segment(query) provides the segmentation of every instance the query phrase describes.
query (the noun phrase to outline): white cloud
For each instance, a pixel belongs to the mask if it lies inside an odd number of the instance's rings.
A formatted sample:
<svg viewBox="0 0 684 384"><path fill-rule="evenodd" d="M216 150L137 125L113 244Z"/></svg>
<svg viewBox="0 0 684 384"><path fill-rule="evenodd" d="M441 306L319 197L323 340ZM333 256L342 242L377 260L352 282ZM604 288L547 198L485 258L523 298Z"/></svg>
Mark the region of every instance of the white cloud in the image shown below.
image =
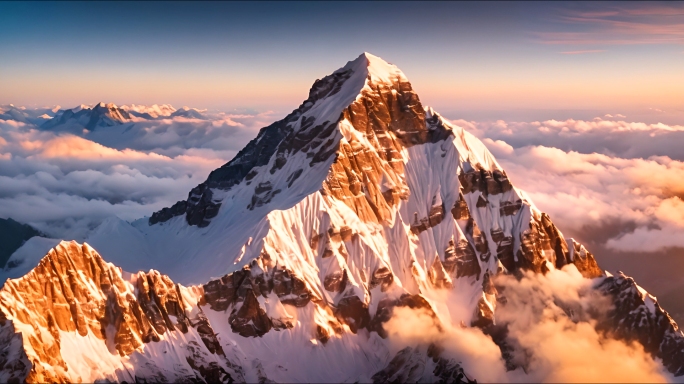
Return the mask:
<svg viewBox="0 0 684 384"><path fill-rule="evenodd" d="M506 297L505 304L497 306L497 322L508 324L510 342L517 346L514 359L520 363L527 362L533 381L547 382L666 382L671 377L664 367L643 350L642 346L609 338L596 331L593 323L611 307L610 300L592 289L592 281L583 278L574 266L570 265L560 270L553 270L545 275L528 272L520 281L513 276L503 275L497 277L497 285L503 286L502 295Z"/></svg>
<svg viewBox="0 0 684 384"><path fill-rule="evenodd" d="M205 180L209 173L231 159L264 126L268 125L274 117L269 113L253 115L228 115L222 114L209 114L211 120L201 120L181 118L153 120L105 128L77 134L41 130L29 124L0 120L0 217L11 217L19 221L30 223L49 234L68 239L82 239L105 218L116 215L125 220L134 220L186 198L189 190Z"/></svg>
<svg viewBox="0 0 684 384"><path fill-rule="evenodd" d="M501 140L516 148L535 145L558 148L567 152L572 151L589 154L594 152L625 158L647 158L654 155L667 156L673 159L684 161L684 153L681 149L679 143L684 142L684 126L659 123L651 124L624 121L625 115L613 114L614 119L606 120L599 118L590 121L573 119L524 122L505 122L500 120L495 122L479 122L460 120L454 120L454 123L463 127L482 139Z"/></svg>

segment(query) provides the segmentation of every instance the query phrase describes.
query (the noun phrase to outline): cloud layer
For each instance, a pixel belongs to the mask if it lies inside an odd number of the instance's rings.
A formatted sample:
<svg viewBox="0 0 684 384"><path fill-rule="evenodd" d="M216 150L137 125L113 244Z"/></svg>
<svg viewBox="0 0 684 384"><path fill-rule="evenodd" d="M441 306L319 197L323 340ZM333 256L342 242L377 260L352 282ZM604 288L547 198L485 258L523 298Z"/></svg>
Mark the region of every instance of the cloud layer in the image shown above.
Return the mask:
<svg viewBox="0 0 684 384"><path fill-rule="evenodd" d="M87 231L107 216L116 215L127 220L137 219L185 197L190 189L205 179L209 172L232 158L260 129L278 118L271 113L255 114L214 113L206 120L181 117L146 120L88 131L59 132L42 130L27 122L0 119L0 215L31 223L54 236L81 239ZM479 136L504 166L517 187L528 192L539 207L550 214L562 230L587 242L605 245L616 250L653 252L669 247L684 247L684 237L678 235L684 228L684 154L679 145L684 139L684 126L628 122L619 113L589 120L514 122L476 122L460 120L453 121Z"/></svg>
<svg viewBox="0 0 684 384"><path fill-rule="evenodd" d="M11 217L19 221L30 223L46 233L59 238L83 240L87 233L108 217L117 216L126 220L138 219L187 197L189 190L206 179L208 173L232 158L266 123L275 118L271 114L231 115L221 113L210 115L210 120L189 119L182 117L143 121L75 133L42 130L32 124L9 120L0 120L0 217Z"/></svg>
<svg viewBox="0 0 684 384"><path fill-rule="evenodd" d="M620 158L648 158L652 156L667 156L672 159L684 161L684 154L679 145L684 139L684 125L670 125L661 123L651 124L626 121L626 116L619 114L608 114L602 117L597 117L592 120L579 120L571 119L559 121L555 120L524 122L508 122L500 120L493 122L479 122L456 120L454 122L480 137L503 141L516 148L533 145L558 148L564 151L574 151L587 154L598 153Z"/></svg>

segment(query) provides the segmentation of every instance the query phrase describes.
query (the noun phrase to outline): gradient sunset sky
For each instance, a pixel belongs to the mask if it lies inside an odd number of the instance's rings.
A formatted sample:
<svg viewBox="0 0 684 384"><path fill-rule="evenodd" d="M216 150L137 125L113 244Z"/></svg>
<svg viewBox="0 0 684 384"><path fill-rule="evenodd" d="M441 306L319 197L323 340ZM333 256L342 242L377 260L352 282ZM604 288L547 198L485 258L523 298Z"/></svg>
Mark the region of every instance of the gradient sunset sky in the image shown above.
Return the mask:
<svg viewBox="0 0 684 384"><path fill-rule="evenodd" d="M407 75L423 101L452 118L507 118L521 113L538 114L530 118L589 118L597 113L619 113L645 121L678 120L684 113L684 3L419 3L399 2L203 3L49 2L23 3L0 2L0 104L74 106L102 101L124 104L170 103L174 105L226 110L240 108L289 112L305 99L313 80L325 76L366 50L395 64Z"/></svg>

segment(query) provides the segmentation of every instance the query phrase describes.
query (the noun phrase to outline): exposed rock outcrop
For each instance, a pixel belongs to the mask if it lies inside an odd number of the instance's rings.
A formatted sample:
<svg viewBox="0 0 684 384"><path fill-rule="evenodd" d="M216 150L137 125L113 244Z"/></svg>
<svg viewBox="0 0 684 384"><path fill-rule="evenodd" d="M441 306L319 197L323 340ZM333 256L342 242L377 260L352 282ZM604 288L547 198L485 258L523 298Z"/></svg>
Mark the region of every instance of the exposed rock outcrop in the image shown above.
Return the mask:
<svg viewBox="0 0 684 384"><path fill-rule="evenodd" d="M144 380L147 374L160 375L168 380L211 380L219 378L223 383L241 379L241 374L230 368L232 364L223 357L200 358L221 352L206 334L214 334L210 326L189 303L184 302L183 295L194 297L193 292L172 282L169 278L154 271L132 275L127 279L120 269L106 262L87 244L62 242L48 253L30 273L19 279L7 281L0 292L0 336L9 348L0 354L4 362L0 367L1 377L10 380L37 382L89 381L104 377L82 376L93 372L85 372L67 362L62 345L64 335L97 344L108 354L115 353L122 357L140 353L146 343L159 342L173 332L188 334L190 327L197 327L197 332L203 336L192 344L175 346L189 359L179 363L193 362L190 367L169 371L157 366L153 372L143 369L135 372L135 379ZM125 380L129 377L122 373L112 379Z"/></svg>
<svg viewBox="0 0 684 384"><path fill-rule="evenodd" d="M398 352L384 369L375 373L372 377L373 383L408 383L429 382L452 383L476 383L476 381L469 378L464 371L460 364L452 359L446 359L439 356L438 348L431 344L428 349L427 353L419 348L406 347Z"/></svg>
<svg viewBox="0 0 684 384"><path fill-rule="evenodd" d="M301 307L305 306L310 302L312 295L305 283L290 271L285 269L273 269L269 271L265 271L255 262L243 269L224 276L220 279L211 281L203 286L204 290L204 300L212 310L219 311L230 310L229 322L233 331L245 337L261 336L273 328L277 330L292 327L291 319L286 317L270 318L256 297L270 298L281 302L279 303Z"/></svg>
<svg viewBox="0 0 684 384"><path fill-rule="evenodd" d="M610 335L628 341L636 341L643 345L646 352L662 360L664 366L676 376L684 376L684 335L670 315L661 307L655 298L637 285L633 278L620 274L607 277L597 286L597 290L611 296L615 306L609 311L608 316L599 324L598 328Z"/></svg>

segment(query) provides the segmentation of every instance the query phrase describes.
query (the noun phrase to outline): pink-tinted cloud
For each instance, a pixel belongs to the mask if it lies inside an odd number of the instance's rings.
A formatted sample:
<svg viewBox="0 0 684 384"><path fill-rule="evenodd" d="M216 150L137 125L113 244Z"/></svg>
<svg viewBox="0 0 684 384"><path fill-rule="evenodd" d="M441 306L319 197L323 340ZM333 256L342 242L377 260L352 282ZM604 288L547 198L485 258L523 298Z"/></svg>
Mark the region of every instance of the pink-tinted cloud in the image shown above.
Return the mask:
<svg viewBox="0 0 684 384"><path fill-rule="evenodd" d="M155 153L148 154L133 150L128 149L120 150L113 149L77 136L70 135L59 136L45 142L26 141L21 143L25 149L34 150L40 150L39 155L46 158L74 158L84 160L107 159L120 159L139 160L147 158L153 158L161 160L166 158Z"/></svg>
<svg viewBox="0 0 684 384"><path fill-rule="evenodd" d="M540 146L514 148L500 140L483 139L485 143L498 159L515 185L527 192L538 207L549 213L560 229L578 234L587 226L600 227L602 223L617 222L629 223L622 232L617 233L606 242L608 247L625 251L655 251L674 246L684 247L684 204L681 199L684 194L684 162L672 160L666 157L653 157L649 159L625 159L599 154L584 154Z"/></svg>
<svg viewBox="0 0 684 384"><path fill-rule="evenodd" d="M645 3L618 6L610 6L606 9L591 11L574 11L568 13L559 20L574 28L574 31L550 31L538 32L537 36L543 44L582 45L617 45L640 44L684 44L684 9L679 2L671 6L656 5Z"/></svg>
<svg viewBox="0 0 684 384"><path fill-rule="evenodd" d="M647 15L670 16L679 16L684 15L684 9L680 4L676 4L673 6L665 6L657 4L644 4L642 3L640 7L632 8L622 8L622 12L632 15Z"/></svg>
<svg viewBox="0 0 684 384"><path fill-rule="evenodd" d="M647 158L654 155L667 156L676 160L684 161L684 155L679 144L684 140L684 125L627 121L622 114L611 114L612 118L607 117L590 120L577 120L573 119L524 122L479 122L455 120L455 123L464 127L482 139L501 140L516 148L526 146L531 144L557 148L567 151L576 151L582 153L602 153L624 158Z"/></svg>
<svg viewBox="0 0 684 384"><path fill-rule="evenodd" d="M583 54L596 53L605 52L605 50L577 50L575 51L564 51L559 53L569 55Z"/></svg>

